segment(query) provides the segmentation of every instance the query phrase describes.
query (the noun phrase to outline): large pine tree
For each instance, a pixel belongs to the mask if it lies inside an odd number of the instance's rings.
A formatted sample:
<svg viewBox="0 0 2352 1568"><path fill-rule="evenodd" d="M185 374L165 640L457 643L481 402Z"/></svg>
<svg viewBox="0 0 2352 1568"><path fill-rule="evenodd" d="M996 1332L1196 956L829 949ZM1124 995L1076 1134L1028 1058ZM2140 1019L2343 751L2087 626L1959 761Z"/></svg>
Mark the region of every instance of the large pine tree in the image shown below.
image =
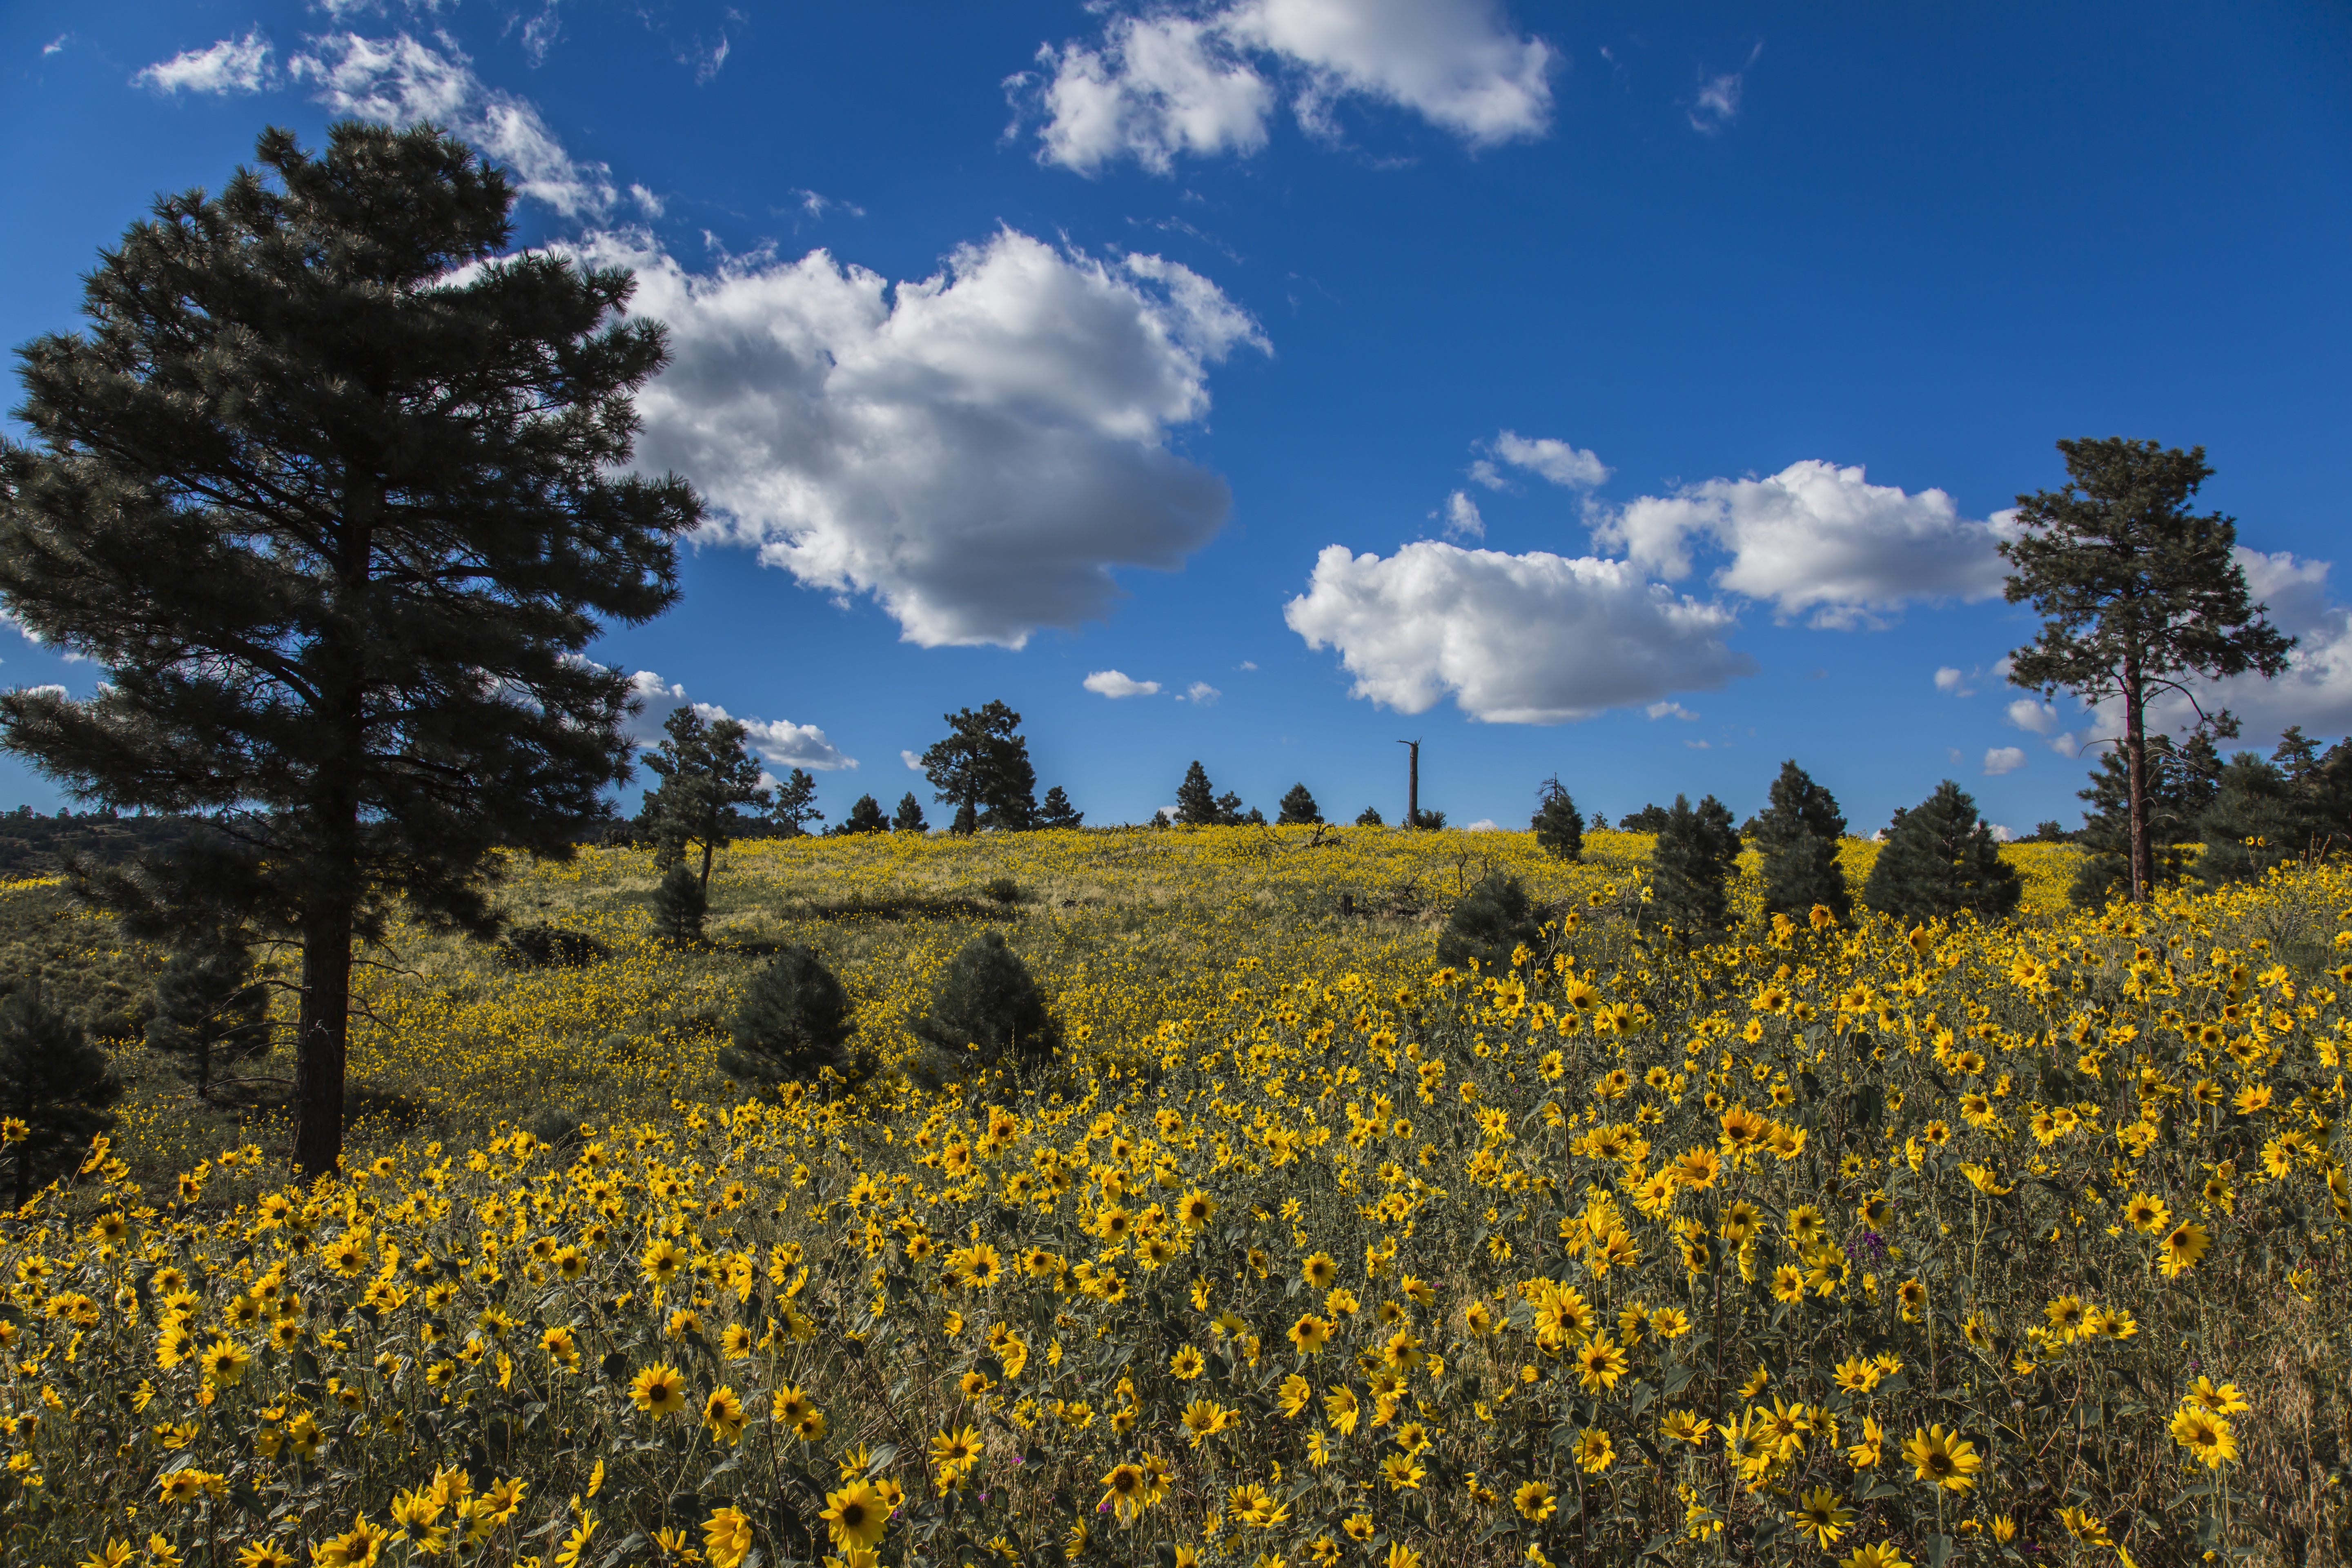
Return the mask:
<svg viewBox="0 0 2352 1568"><path fill-rule="evenodd" d="M2201 447L2184 451L2147 441L2116 438L2058 441L2069 476L2063 489L2018 496L2017 535L1997 545L2014 570L2005 580L2009 602L2031 601L2045 620L2036 641L2011 655L2011 681L2050 697L2063 689L2090 705L2116 699L2121 707L2128 886L2135 900L2145 899L2155 878L2145 711L2150 700L2170 692L2196 702L2195 678L2218 679L2251 672L2272 678L2284 669L2294 641L2268 622L2235 557L2235 519L2188 509L2211 470Z"/></svg>
<svg viewBox="0 0 2352 1568"><path fill-rule="evenodd" d="M483 871L500 846L562 857L629 773L629 678L582 657L609 619L638 623L676 600L676 537L699 520L699 502L683 480L623 477L637 425L630 395L665 363L662 329L621 318L632 279L543 251L507 257L513 191L505 174L441 132L338 122L317 156L276 129L221 192L163 197L86 279L87 331L45 336L20 351L26 396L17 412L41 444L0 447L0 604L22 626L107 672L88 701L37 689L0 694L0 742L83 799L213 817L217 830L105 885L137 930L246 923L299 942L303 963L296 1045L297 1160L312 1173L339 1160L353 942L378 936L397 898L416 916L491 930Z"/></svg>

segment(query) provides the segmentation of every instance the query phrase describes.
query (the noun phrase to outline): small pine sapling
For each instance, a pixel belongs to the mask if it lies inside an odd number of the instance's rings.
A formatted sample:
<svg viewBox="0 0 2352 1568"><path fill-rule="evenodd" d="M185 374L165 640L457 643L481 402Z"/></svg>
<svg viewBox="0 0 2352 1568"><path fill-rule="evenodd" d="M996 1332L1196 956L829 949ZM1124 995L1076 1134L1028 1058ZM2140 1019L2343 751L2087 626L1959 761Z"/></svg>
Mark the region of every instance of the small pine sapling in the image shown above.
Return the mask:
<svg viewBox="0 0 2352 1568"><path fill-rule="evenodd" d="M1543 947L1542 923L1517 879L1497 871L1483 879L1456 903L1437 942L1436 957L1441 964L1465 968L1475 963L1480 973L1496 974L1517 966L1514 955L1524 948L1532 963Z"/></svg>
<svg viewBox="0 0 2352 1568"><path fill-rule="evenodd" d="M234 937L220 937L187 945L169 956L154 986L156 1011L144 1034L148 1049L178 1058L178 1068L202 1099L209 1099L215 1069L266 1056L271 1045L267 987L253 979L250 949Z"/></svg>
<svg viewBox="0 0 2352 1568"><path fill-rule="evenodd" d="M721 1049L716 1061L720 1071L739 1081L769 1090L782 1083L815 1081L826 1070L845 1080L856 1075L845 1043L856 1031L851 1001L841 983L814 949L788 945L754 976L741 996L731 1027L731 1044Z"/></svg>
<svg viewBox="0 0 2352 1568"><path fill-rule="evenodd" d="M657 935L679 947L692 946L701 942L709 900L698 876L691 866L682 862L672 867L654 890L652 904Z"/></svg>
<svg viewBox="0 0 2352 1568"><path fill-rule="evenodd" d="M986 931L967 943L951 961L925 1013L911 1024L912 1032L931 1048L933 1060L923 1067L919 1080L947 1081L1006 1065L1040 1066L1052 1060L1063 1042L1060 1026L1048 1011L1043 992L1018 954L1009 947L1001 932Z"/></svg>
<svg viewBox="0 0 2352 1568"><path fill-rule="evenodd" d="M1965 911L1987 920L2010 914L2021 898L2022 881L2017 870L2002 860L1988 826L1979 820L1976 803L1952 781L1945 780L1926 802L1903 813L1892 826L1864 889L1864 902L1874 910L1906 920L1949 919Z"/></svg>
<svg viewBox="0 0 2352 1568"><path fill-rule="evenodd" d="M115 1117L106 1109L122 1095L125 1086L112 1075L104 1051L89 1041L82 1026L28 985L0 1000L0 1135L13 1176L15 1205L21 1209L39 1184L74 1165L90 1139L112 1127Z"/></svg>

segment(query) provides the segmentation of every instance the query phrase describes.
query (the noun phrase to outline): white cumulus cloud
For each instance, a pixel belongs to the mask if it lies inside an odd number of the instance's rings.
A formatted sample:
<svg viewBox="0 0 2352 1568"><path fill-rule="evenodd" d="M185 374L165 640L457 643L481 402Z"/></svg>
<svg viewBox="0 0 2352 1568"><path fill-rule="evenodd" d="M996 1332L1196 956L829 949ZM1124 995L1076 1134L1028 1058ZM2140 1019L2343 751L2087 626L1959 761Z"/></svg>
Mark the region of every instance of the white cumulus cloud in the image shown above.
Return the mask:
<svg viewBox="0 0 2352 1568"><path fill-rule="evenodd" d="M1307 592L1286 604L1285 619L1313 648L1336 647L1355 680L1354 694L1408 713L1423 712L1450 692L1465 713L1486 721L1549 724L1591 717L1609 708L1644 705L1676 690L1712 689L1755 669L1752 660L1725 645L1736 616L1724 605L1703 604L1651 582L1631 563L1538 552L1511 554L1419 541L1385 558L1332 544L1318 556Z"/></svg>
<svg viewBox="0 0 2352 1568"><path fill-rule="evenodd" d="M1097 47L1073 44L1041 49L1038 62L1053 71L1039 98L1046 122L1040 132L1040 159L1088 174L1125 154L1156 173L1167 173L1178 153L1255 153L1265 144L1274 94L1271 85L1221 35L1215 24L1179 16L1111 17ZM1007 83L1016 89L1031 85L1025 75Z"/></svg>
<svg viewBox="0 0 2352 1568"><path fill-rule="evenodd" d="M1179 154L1252 153L1265 146L1277 90L1286 90L1302 126L1328 135L1335 105L1360 98L1404 109L1479 147L1542 134L1549 128L1549 75L1559 57L1549 44L1517 33L1492 0L1234 0L1197 10L1114 11L1097 41L1041 48L1038 71L1011 78L1007 89L1042 120L1039 158L1089 174L1123 157L1164 174Z"/></svg>
<svg viewBox="0 0 2352 1568"><path fill-rule="evenodd" d="M1558 486L1588 489L1606 482L1613 471L1591 450L1577 448L1568 442L1550 437L1527 438L1505 428L1489 446L1495 458L1508 465L1532 472ZM1491 488L1499 488L1503 480L1491 463L1482 462L1473 469L1477 478Z"/></svg>
<svg viewBox="0 0 2352 1568"><path fill-rule="evenodd" d="M2011 725L2037 735L2049 735L2057 732L2063 725L2053 707L2029 698L2020 698L2008 704L2004 717Z"/></svg>
<svg viewBox="0 0 2352 1568"><path fill-rule="evenodd" d="M403 126L428 119L456 132L511 170L520 193L569 218L601 218L610 215L620 195L606 165L572 160L533 103L480 82L466 56L452 47L444 53L404 33L386 39L341 33L312 39L310 49L289 61L289 74L310 86L314 98L337 113Z"/></svg>
<svg viewBox="0 0 2352 1568"><path fill-rule="evenodd" d="M1082 685L1085 689L1113 699L1155 695L1161 689L1160 682L1150 680L1137 680L1114 668L1092 672L1083 679Z"/></svg>
<svg viewBox="0 0 2352 1568"><path fill-rule="evenodd" d="M1934 674L1934 685L1940 691L1963 697L1973 695L1973 690L1965 685L1969 678L1961 669L1951 667L1939 667Z"/></svg>
<svg viewBox="0 0 2352 1568"><path fill-rule="evenodd" d="M251 29L240 39L222 39L205 48L185 51L166 60L152 64L133 75L131 83L165 94L185 91L218 95L256 93L274 83L276 74L270 63L272 45L257 29Z"/></svg>
<svg viewBox="0 0 2352 1568"><path fill-rule="evenodd" d="M1694 721L1701 716L1676 701L1662 700L1648 704L1644 710L1646 716L1654 721L1670 717L1685 721Z"/></svg>
<svg viewBox="0 0 2352 1568"><path fill-rule="evenodd" d="M784 721L764 721L745 719L751 746L769 762L818 771L854 769L859 764L832 743L820 727ZM713 705L697 704L710 718L727 717L725 711Z"/></svg>
<svg viewBox="0 0 2352 1568"><path fill-rule="evenodd" d="M1989 775L2000 775L2024 767L2028 755L2021 747L2010 746L1990 749L1985 752L1982 764L1984 773Z"/></svg>
<svg viewBox="0 0 2352 1568"><path fill-rule="evenodd" d="M831 743L821 728L785 721L743 720L751 747L770 763L820 771L853 770L859 764ZM676 709L689 702L707 721L732 717L723 706L689 700L685 685L667 680L656 671L638 670L632 677L632 689L643 706L627 726L626 732L642 746L657 745L665 736L664 723Z"/></svg>
<svg viewBox="0 0 2352 1568"><path fill-rule="evenodd" d="M911 771L921 771L923 767L920 754L910 750L901 749L899 754L906 767Z"/></svg>
<svg viewBox="0 0 2352 1568"><path fill-rule="evenodd" d="M640 465L685 474L717 509L711 536L758 549L761 560L836 595L871 594L918 645L1023 645L1035 629L1101 618L1119 594L1114 568L1175 569L1223 523L1231 500L1223 480L1169 449L1170 432L1202 418L1208 408L1207 367L1243 347L1267 349L1257 325L1205 278L1158 257L1129 256L1115 265L1008 230L956 250L937 276L898 285L818 250L793 262L760 257L694 275L641 237L593 236L583 253L636 269L635 310L667 323L673 363L638 396Z"/></svg>
<svg viewBox="0 0 2352 1568"><path fill-rule="evenodd" d="M1802 459L1768 479L1712 479L1683 488L1669 497L1640 497L1603 521L1594 532L1598 542L1672 581L1692 573L1694 545L1705 541L1730 556L1712 580L1719 588L1771 604L1782 617L1811 612L1815 626L1864 626L1913 600L1941 598L1982 599L2000 594L2004 569L1995 551L2000 522L1964 520L1951 496L1936 488L1915 493L1866 482L1864 468Z"/></svg>
<svg viewBox="0 0 2352 1568"><path fill-rule="evenodd" d="M1213 705L1222 695L1221 690L1206 681L1195 680L1177 700L1188 700L1197 705Z"/></svg>

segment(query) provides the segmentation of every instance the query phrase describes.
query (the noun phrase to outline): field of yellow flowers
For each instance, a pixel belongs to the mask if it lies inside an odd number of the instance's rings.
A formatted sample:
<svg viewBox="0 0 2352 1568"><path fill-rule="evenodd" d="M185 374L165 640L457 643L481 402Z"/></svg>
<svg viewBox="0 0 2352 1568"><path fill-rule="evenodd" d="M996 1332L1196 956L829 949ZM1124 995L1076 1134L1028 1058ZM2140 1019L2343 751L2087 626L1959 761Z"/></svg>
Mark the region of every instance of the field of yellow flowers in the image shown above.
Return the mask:
<svg viewBox="0 0 2352 1568"><path fill-rule="evenodd" d="M1543 860L1527 836L1228 829L763 844L729 853L705 949L676 953L647 938L648 861L618 850L512 874L513 915L595 935L607 956L580 968L514 969L454 940L403 931L371 973L354 1071L402 1108L361 1129L345 1177L294 1185L256 1141L186 1152L175 1183L140 1179L179 1133L152 1093L72 1182L0 1232L8 1394L0 1426L0 1559L38 1564L814 1564L1305 1568L1659 1563L2343 1563L2348 1293L2340 1057L2352 1017L2352 875L2323 865L2237 889L2085 917L2063 910L2067 850L2021 847L2028 911L2005 927L1760 921L1697 953L1649 942L1633 922L1646 839L1601 833L1579 866ZM921 1093L898 1079L741 1101L711 1066L734 991L774 942L814 942L844 975L877 1054L902 1057L929 977L980 929L1003 929L1058 1001L1072 1048L1058 1074ZM1435 969L1435 922L1463 888L1507 868L1553 906L1545 947L1504 974Z"/></svg>

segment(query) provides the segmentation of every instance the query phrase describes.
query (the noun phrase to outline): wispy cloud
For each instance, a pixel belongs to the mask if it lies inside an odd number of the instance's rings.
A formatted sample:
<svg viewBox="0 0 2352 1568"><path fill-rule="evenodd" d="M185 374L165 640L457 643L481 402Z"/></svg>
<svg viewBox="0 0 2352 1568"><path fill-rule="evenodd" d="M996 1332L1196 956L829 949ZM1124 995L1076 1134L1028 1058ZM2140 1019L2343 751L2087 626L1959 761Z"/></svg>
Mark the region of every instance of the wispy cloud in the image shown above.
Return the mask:
<svg viewBox="0 0 2352 1568"><path fill-rule="evenodd" d="M458 133L514 171L520 193L570 218L604 219L610 216L621 195L606 165L573 160L532 102L481 82L466 56L453 47L437 50L404 33L390 38L369 38L344 32L313 39L309 49L289 61L289 74L310 86L314 98L338 113L402 126L429 119Z"/></svg>
<svg viewBox="0 0 2352 1568"><path fill-rule="evenodd" d="M1760 58L1761 43L1755 46L1746 62L1737 70L1712 76L1704 79L1688 111L1689 124L1703 134L1714 135L1735 121L1740 110L1745 72Z"/></svg>
<svg viewBox="0 0 2352 1568"><path fill-rule="evenodd" d="M270 62L272 46L267 37L255 28L237 39L223 39L205 48L185 51L167 60L150 65L133 75L131 83L165 95L184 91L219 96L257 93L277 83L277 74ZM64 36L43 52L53 54L64 46Z"/></svg>

